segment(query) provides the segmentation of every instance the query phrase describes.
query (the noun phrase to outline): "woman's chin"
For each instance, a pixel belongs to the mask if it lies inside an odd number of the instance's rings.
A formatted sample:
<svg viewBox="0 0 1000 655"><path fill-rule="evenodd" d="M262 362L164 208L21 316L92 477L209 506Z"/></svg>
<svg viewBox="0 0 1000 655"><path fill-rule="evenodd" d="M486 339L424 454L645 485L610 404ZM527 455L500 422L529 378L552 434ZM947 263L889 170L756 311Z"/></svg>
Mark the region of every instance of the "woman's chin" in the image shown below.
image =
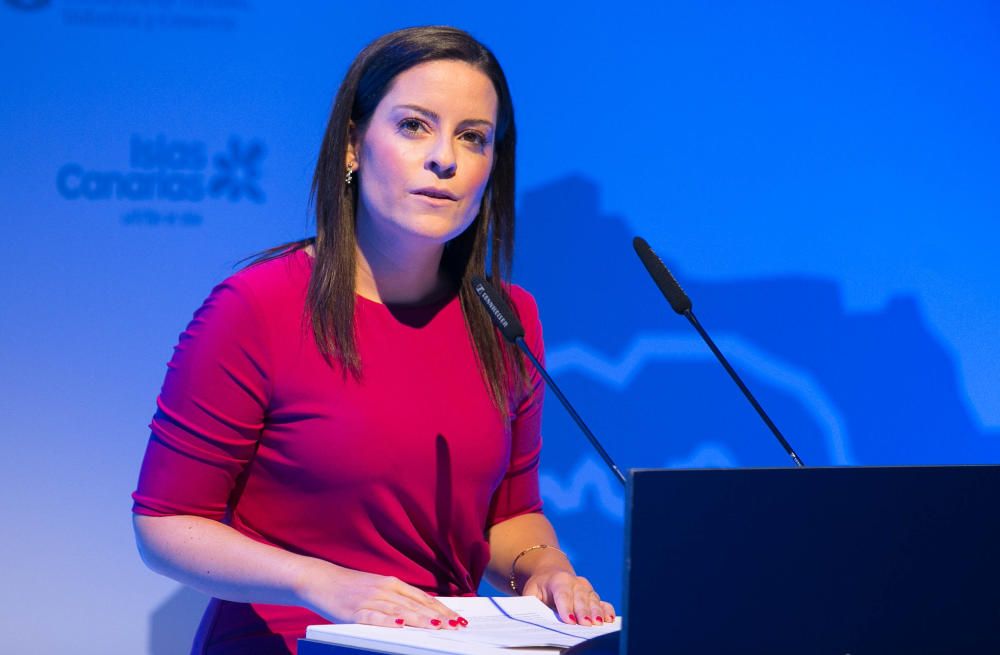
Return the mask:
<svg viewBox="0 0 1000 655"><path fill-rule="evenodd" d="M445 219L439 216L418 216L399 224L410 236L434 243L443 244L458 236L469 227L472 221L459 221Z"/></svg>

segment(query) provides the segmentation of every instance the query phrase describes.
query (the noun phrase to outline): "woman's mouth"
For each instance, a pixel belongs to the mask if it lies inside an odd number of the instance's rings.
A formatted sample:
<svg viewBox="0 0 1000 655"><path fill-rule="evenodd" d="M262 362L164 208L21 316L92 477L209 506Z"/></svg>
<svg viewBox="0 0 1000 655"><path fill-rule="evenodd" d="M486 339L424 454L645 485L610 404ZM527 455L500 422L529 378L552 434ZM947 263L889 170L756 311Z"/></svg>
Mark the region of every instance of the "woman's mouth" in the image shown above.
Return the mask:
<svg viewBox="0 0 1000 655"><path fill-rule="evenodd" d="M412 194L424 196L428 198L434 199L454 201L458 199L456 196L447 190L430 187L410 191Z"/></svg>

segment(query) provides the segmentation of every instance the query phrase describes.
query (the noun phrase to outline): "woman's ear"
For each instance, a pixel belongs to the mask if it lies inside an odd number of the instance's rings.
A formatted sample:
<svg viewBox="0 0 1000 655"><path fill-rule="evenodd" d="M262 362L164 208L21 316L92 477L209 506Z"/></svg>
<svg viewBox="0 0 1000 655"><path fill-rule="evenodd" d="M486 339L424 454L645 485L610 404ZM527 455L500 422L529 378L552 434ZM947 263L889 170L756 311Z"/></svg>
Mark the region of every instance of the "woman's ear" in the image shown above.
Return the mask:
<svg viewBox="0 0 1000 655"><path fill-rule="evenodd" d="M349 121L349 128L347 145L345 166L350 168L356 172L359 166L358 154L359 148L359 142L358 131L354 121Z"/></svg>

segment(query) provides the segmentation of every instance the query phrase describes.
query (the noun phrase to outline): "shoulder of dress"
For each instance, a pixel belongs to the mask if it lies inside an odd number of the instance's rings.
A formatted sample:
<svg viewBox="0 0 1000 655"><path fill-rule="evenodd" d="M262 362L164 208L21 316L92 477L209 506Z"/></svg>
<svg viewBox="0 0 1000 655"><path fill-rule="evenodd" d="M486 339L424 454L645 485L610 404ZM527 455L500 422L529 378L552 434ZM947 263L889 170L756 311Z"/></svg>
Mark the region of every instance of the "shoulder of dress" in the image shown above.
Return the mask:
<svg viewBox="0 0 1000 655"><path fill-rule="evenodd" d="M521 286L512 283L505 288L518 311L528 310L537 313L537 302L534 296Z"/></svg>
<svg viewBox="0 0 1000 655"><path fill-rule="evenodd" d="M510 284L506 289L516 312L528 332L529 336L541 331L538 305L535 297L521 286L514 284Z"/></svg>
<svg viewBox="0 0 1000 655"><path fill-rule="evenodd" d="M266 306L280 305L305 292L308 285L310 266L307 254L301 250L287 253L243 268L224 280L219 286L228 286L239 292L250 295Z"/></svg>

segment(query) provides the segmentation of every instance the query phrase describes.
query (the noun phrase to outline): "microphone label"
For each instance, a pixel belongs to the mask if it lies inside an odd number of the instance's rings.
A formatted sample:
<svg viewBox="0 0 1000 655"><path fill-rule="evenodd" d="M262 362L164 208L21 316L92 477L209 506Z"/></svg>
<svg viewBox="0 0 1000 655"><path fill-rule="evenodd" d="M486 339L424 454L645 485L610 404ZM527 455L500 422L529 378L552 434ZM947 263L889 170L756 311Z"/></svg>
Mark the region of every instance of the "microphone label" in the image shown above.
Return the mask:
<svg viewBox="0 0 1000 655"><path fill-rule="evenodd" d="M476 292L497 320L504 328L508 327L509 322L492 300L484 287L481 283L477 283L475 287Z"/></svg>

